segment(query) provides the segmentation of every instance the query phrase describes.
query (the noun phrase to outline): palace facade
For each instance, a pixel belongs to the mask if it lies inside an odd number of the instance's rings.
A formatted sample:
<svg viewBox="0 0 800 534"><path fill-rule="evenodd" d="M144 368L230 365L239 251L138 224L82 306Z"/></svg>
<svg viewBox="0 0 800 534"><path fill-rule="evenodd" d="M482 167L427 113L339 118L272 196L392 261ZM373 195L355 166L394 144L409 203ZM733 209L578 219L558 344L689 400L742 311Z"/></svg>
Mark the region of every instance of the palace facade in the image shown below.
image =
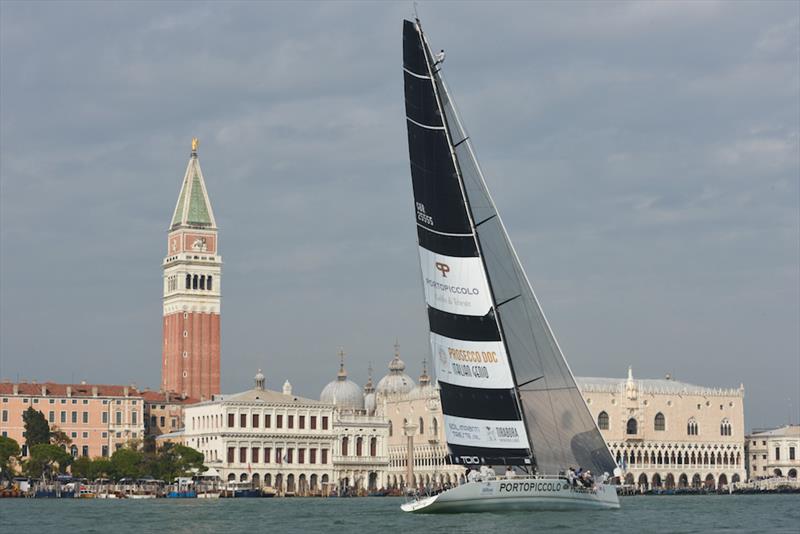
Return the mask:
<svg viewBox="0 0 800 534"><path fill-rule="evenodd" d="M724 488L733 483L746 480L744 440L744 386L726 389L698 386L674 380L668 376L664 379L634 379L630 367L627 379L576 377L585 400L622 472L623 483L643 488Z"/></svg>
<svg viewBox="0 0 800 534"><path fill-rule="evenodd" d="M144 436L144 399L134 386L93 384L22 383L0 383L0 435L12 438L20 444L23 460L29 453L24 434L23 413L31 406L45 416L51 429L63 431L72 442L64 447L74 457L108 457L131 440L141 440Z"/></svg>
<svg viewBox="0 0 800 534"><path fill-rule="evenodd" d="M280 494L304 494L328 491L333 480L334 470L333 458L336 441L334 426L334 405L293 395L291 385L286 381L281 392L265 389L265 376L259 370L252 389L232 395L215 395L213 399L185 407L185 427L182 439L185 444L203 453L206 467L215 469L224 481L251 484L255 487L266 486L272 487Z"/></svg>
<svg viewBox="0 0 800 534"><path fill-rule="evenodd" d="M800 425L787 425L776 429L754 431L746 437L746 444L747 468L749 480L755 480L764 478L785 477L791 480L797 480L800 469Z"/></svg>

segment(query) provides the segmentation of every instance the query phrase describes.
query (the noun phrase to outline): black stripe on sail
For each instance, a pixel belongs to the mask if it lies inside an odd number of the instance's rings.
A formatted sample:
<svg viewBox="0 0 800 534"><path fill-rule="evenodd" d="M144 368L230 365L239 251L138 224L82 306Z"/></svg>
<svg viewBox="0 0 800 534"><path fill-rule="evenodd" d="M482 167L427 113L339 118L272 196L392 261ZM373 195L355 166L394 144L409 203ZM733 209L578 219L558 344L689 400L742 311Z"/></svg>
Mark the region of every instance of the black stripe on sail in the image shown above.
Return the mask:
<svg viewBox="0 0 800 534"><path fill-rule="evenodd" d="M449 313L429 306L428 311L429 324L431 332L454 339L466 341L500 341L501 338L492 309L486 316L468 316Z"/></svg>
<svg viewBox="0 0 800 534"><path fill-rule="evenodd" d="M423 227L418 226L418 241L421 246L430 251L439 254L455 257L478 257L478 252L476 243L473 235L461 236L454 236L437 234Z"/></svg>
<svg viewBox="0 0 800 534"><path fill-rule="evenodd" d="M447 443L451 453L449 458L452 464L464 465L468 467L472 465L530 465L530 452L526 449L511 449L476 447L472 447Z"/></svg>
<svg viewBox="0 0 800 534"><path fill-rule="evenodd" d="M407 127L413 189L418 223L443 233L469 234L471 230L466 208L461 191L460 183L455 169L445 131L425 128L407 120Z"/></svg>
<svg viewBox="0 0 800 534"><path fill-rule="evenodd" d="M428 76L429 74L425 58L426 53L423 47L421 37L414 22L405 20L403 30L403 64L405 68L419 75Z"/></svg>
<svg viewBox="0 0 800 534"><path fill-rule="evenodd" d="M406 116L412 120L425 126L443 128L443 121L437 105L436 99L430 79L422 79L414 76L404 71Z"/></svg>
<svg viewBox="0 0 800 534"><path fill-rule="evenodd" d="M446 383L439 379L440 393L443 413L446 415L472 419L477 419L501 421L516 421L521 420L514 389L491 389L464 387Z"/></svg>

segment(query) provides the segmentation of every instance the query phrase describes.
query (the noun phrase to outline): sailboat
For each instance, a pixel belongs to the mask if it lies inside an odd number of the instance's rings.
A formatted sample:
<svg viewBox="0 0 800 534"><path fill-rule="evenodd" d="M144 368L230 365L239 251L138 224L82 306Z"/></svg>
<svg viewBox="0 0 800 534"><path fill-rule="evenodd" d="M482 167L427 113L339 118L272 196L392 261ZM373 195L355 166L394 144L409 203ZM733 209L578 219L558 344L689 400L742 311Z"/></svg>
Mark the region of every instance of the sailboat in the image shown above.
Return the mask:
<svg viewBox="0 0 800 534"><path fill-rule="evenodd" d="M433 56L419 21L404 21L403 52L406 118L420 260L432 351L438 379L450 462L468 467L501 466L515 473L513 477L488 476L465 483L435 495L415 499L400 506L406 512L471 512L486 511L620 508L614 486L599 483L579 488L563 475L569 467L592 471L596 482L614 472L616 464L593 419L535 295L488 190L471 143L442 75L442 54Z"/></svg>

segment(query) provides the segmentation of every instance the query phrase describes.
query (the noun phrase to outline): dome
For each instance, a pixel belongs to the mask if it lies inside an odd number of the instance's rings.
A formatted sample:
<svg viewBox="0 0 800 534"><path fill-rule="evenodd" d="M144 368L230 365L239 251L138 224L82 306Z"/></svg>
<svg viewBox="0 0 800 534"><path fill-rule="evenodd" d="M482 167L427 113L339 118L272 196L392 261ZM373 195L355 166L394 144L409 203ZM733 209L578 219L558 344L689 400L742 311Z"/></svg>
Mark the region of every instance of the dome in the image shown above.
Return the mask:
<svg viewBox="0 0 800 534"><path fill-rule="evenodd" d="M376 394L385 396L394 395L404 395L410 392L416 386L412 378L404 372L405 368L404 362L399 358L399 345L395 343L395 355L389 364L389 373L382 378L378 383L376 390Z"/></svg>
<svg viewBox="0 0 800 534"><path fill-rule="evenodd" d="M320 394L320 400L323 402L333 404L341 411L364 411L364 397L360 387L354 382L347 379L347 375L344 367L344 353L340 351L341 362L339 371L336 380L332 381L325 386Z"/></svg>

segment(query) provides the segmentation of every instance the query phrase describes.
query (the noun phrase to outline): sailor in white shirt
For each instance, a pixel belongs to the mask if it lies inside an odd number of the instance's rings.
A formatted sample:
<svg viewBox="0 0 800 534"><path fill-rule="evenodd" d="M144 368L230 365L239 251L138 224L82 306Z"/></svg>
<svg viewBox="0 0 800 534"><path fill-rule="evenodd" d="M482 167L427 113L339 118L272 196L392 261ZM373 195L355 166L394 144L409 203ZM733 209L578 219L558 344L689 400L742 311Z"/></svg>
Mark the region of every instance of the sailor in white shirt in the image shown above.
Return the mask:
<svg viewBox="0 0 800 534"><path fill-rule="evenodd" d="M444 62L445 58L445 53L443 49L441 49L440 52L436 53L434 57L435 62L434 66L438 65Z"/></svg>

